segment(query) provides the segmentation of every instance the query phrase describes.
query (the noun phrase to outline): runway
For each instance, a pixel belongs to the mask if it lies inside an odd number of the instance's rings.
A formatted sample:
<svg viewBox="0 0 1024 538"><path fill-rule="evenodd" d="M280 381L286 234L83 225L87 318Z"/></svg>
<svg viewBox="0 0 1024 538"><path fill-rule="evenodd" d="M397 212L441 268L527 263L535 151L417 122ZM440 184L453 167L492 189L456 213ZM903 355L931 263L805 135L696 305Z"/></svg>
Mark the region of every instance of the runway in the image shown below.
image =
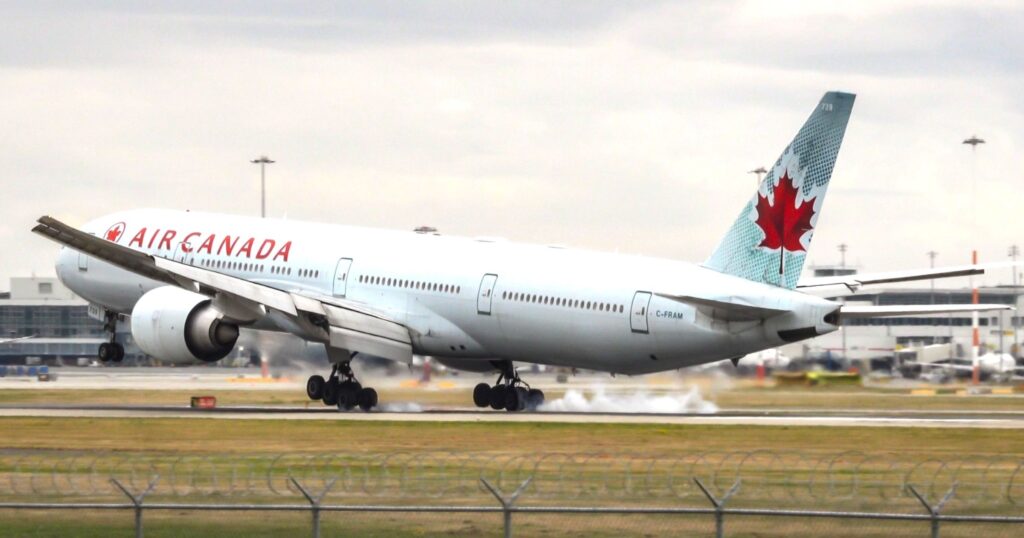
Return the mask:
<svg viewBox="0 0 1024 538"><path fill-rule="evenodd" d="M324 407L278 406L234 406L211 409L195 409L180 406L140 405L90 405L18 404L0 406L0 417L163 418L257 420L330 420L499 423L520 422L614 424L710 425L865 427L966 428L986 428L1017 429L1024 428L1024 412L928 411L800 410L734 410L708 414L600 413L546 412L511 413L487 410L465 409L429 409L410 411L399 404L383 410L366 413L358 411L344 412Z"/></svg>

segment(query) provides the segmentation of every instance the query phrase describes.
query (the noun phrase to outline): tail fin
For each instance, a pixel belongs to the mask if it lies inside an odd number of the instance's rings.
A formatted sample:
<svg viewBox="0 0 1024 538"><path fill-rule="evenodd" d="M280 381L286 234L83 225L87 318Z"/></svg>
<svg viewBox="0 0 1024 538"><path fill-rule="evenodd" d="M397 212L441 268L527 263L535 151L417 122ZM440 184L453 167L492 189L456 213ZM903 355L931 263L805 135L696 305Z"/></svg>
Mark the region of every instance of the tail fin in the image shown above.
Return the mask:
<svg viewBox="0 0 1024 538"><path fill-rule="evenodd" d="M755 281L793 289L798 282L855 99L854 93L828 92L823 97L808 119L765 177L756 194L746 206L704 266L717 271Z"/></svg>

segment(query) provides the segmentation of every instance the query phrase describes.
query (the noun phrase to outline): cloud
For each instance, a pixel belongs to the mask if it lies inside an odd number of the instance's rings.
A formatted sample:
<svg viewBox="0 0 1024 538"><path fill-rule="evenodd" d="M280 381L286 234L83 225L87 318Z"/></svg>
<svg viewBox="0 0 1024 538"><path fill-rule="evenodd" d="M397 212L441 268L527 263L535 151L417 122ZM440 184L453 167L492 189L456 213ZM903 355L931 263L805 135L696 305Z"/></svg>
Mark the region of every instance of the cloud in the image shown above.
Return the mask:
<svg viewBox="0 0 1024 538"><path fill-rule="evenodd" d="M631 4L574 4L314 4L310 5L206 3L132 4L116 9L86 3L49 8L26 4L2 9L13 31L0 33L0 117L4 117L0 242L12 253L0 267L0 281L11 275L52 271L53 246L27 232L36 217L49 213L78 223L118 208L157 206L252 214L258 210L258 174L248 159L265 152L278 161L268 169L270 214L331 222L403 229L429 223L452 235L490 236L699 261L705 259L754 189L749 169L775 161L825 89L855 90L859 96L811 252L813 260L829 262L838 243L850 244L850 257L875 270L924 265L927 250L939 250L939 263L959 263L976 244L985 259L1001 258L1021 227L1016 204L1023 126L1018 42L1007 42L1022 10L1001 3L970 10L957 4L868 4L862 9L823 10L820 3L788 4L776 15L759 3ZM975 131L987 139L974 168L961 140ZM970 197L972 179L978 180L977 202Z"/></svg>

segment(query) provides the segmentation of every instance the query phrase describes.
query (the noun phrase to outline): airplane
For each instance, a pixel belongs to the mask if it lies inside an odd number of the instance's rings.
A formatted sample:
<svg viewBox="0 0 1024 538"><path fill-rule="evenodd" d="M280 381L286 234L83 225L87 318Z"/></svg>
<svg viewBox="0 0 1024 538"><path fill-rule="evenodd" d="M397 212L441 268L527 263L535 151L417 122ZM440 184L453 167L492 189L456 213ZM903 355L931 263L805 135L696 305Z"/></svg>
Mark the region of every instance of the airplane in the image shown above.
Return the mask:
<svg viewBox="0 0 1024 538"><path fill-rule="evenodd" d="M35 335L28 336L16 337L12 338L0 339L0 344L5 344L20 341L31 339L35 337Z"/></svg>
<svg viewBox="0 0 1024 538"><path fill-rule="evenodd" d="M976 358L980 373L992 376L998 379L1006 381L1021 377L1020 373L1024 373L1024 366L1019 366L1016 360L1012 355L1005 353L987 353ZM969 373L974 371L974 367L970 360L956 360L940 362L917 362L922 368L938 370L953 375L957 372Z"/></svg>
<svg viewBox="0 0 1024 538"><path fill-rule="evenodd" d="M349 363L357 353L408 363L414 354L432 356L450 368L498 374L494 384L480 383L472 393L476 407L512 411L538 408L545 395L520 378L513 361L627 374L644 374L729 359L836 331L841 319L1009 309L1004 305L845 306L824 296L848 295L872 284L984 273L979 266L829 278L798 282L856 95L828 91L768 173L710 257L700 265L648 257L507 242L296 221L160 209L125 210L97 218L78 229L45 215L32 230L62 245L55 268L64 285L102 310L110 340L99 347L98 356L106 361L123 355L123 347L113 339L118 318L130 318L132 335L140 349L165 362L190 364L221 360L232 350L241 328L288 332L325 345L331 373L308 378L307 397L341 409L374 409L378 399L375 389L360 385Z"/></svg>

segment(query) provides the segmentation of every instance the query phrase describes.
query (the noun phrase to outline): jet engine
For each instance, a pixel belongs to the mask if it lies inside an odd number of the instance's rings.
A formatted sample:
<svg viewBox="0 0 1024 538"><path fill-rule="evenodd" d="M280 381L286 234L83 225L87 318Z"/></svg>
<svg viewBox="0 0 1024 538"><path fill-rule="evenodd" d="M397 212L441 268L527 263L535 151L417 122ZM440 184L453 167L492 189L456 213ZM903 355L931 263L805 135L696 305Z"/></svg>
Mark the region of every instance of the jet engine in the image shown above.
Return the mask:
<svg viewBox="0 0 1024 538"><path fill-rule="evenodd" d="M140 298L132 311L131 320L132 333L136 343L140 348L155 359L176 364L185 364L217 361L228 355L234 347L239 335L238 325L224 320L224 315L214 307L209 297L171 286L164 286L149 291Z"/></svg>

